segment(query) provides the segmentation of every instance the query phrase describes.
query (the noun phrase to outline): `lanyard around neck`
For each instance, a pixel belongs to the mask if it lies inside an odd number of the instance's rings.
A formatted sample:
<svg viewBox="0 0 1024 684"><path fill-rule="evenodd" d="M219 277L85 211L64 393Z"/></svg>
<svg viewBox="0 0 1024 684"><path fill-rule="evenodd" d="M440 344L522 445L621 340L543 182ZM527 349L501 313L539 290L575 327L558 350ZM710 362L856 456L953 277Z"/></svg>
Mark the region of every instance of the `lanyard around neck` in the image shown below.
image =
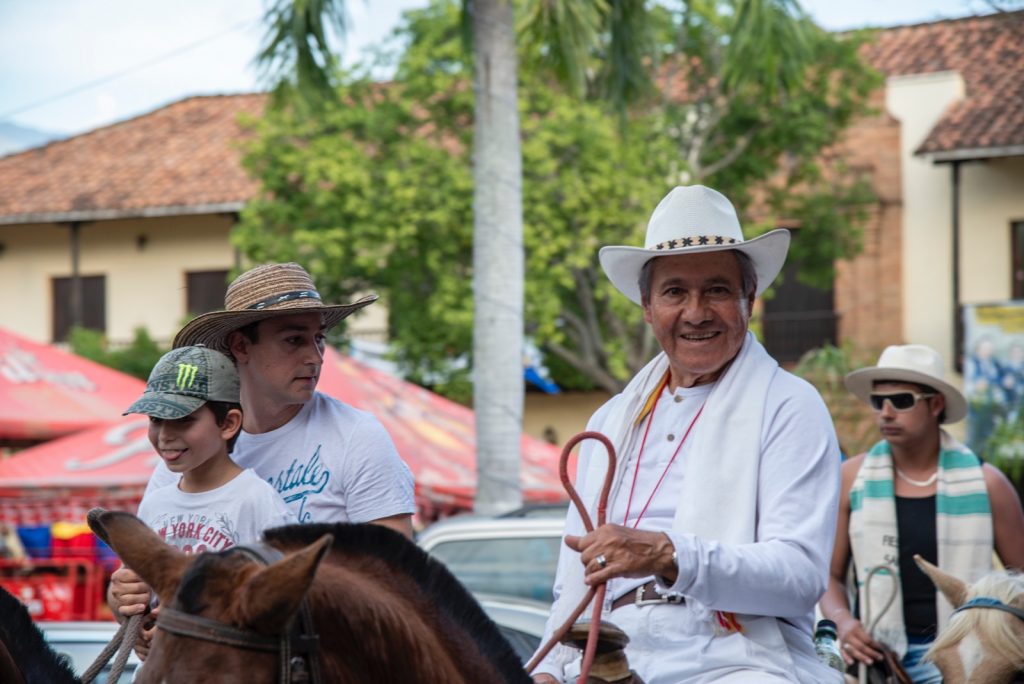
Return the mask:
<svg viewBox="0 0 1024 684"><path fill-rule="evenodd" d="M638 526L650 505L654 497L695 424L701 415L706 402L700 406L695 416L690 423L662 473L633 525L634 529ZM650 428L654 421L656 409L666 381L659 390L656 399L651 409L641 443L627 504L626 510L623 520L623 526L628 525L628 519L641 465L643 455Z"/></svg>

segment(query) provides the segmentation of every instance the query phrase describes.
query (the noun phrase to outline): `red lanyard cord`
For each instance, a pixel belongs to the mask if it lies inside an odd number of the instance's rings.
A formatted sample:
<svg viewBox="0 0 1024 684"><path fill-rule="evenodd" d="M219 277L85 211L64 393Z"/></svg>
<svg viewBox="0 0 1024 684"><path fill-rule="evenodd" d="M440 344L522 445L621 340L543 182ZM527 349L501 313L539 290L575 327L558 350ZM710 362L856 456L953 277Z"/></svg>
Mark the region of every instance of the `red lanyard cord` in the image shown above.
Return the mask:
<svg viewBox="0 0 1024 684"><path fill-rule="evenodd" d="M703 403L690 423L648 498L643 508L632 526L635 530L648 509L655 495L679 453L682 447L703 411L704 405ZM648 422L644 432L639 452L625 512L622 525L628 526L628 519L641 465L642 458L650 428L653 423L657 406L660 396L660 391L658 397L655 401L648 418Z"/></svg>

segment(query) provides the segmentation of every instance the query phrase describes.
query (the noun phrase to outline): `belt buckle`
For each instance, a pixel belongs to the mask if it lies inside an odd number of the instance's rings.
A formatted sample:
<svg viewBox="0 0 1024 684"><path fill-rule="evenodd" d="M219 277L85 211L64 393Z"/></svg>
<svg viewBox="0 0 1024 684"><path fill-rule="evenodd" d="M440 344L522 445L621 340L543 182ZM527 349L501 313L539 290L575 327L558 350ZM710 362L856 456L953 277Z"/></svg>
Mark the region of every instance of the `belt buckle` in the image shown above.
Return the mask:
<svg viewBox="0 0 1024 684"><path fill-rule="evenodd" d="M649 599L644 599L643 595L647 585L640 585L635 591L635 596L634 605L640 607L648 605L663 604L673 604L682 602L682 597L673 595L657 595L657 598Z"/></svg>

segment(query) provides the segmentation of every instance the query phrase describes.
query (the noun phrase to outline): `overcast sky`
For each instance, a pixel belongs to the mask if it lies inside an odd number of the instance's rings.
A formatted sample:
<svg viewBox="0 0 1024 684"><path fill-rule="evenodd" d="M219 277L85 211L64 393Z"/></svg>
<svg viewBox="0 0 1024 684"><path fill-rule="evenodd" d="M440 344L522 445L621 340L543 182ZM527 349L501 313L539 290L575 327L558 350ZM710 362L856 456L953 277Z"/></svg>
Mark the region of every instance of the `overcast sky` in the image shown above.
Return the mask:
<svg viewBox="0 0 1024 684"><path fill-rule="evenodd" d="M148 0L0 0L0 121L62 134L76 133L141 114L190 95L247 92L260 88L252 62L263 33L259 21L266 0L179 0L155 3ZM985 12L985 0L805 0L801 3L820 25L831 30L921 22ZM350 64L365 47L381 42L398 22L403 10L427 5L427 0L347 0L352 27L345 58Z"/></svg>

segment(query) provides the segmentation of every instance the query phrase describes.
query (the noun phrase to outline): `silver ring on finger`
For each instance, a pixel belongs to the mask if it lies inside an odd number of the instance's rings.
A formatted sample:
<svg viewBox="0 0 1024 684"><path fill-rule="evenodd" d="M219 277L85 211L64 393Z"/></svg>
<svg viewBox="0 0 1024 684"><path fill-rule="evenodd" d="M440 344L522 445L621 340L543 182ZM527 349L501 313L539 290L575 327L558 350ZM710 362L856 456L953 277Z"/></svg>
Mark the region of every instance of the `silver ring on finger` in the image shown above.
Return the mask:
<svg viewBox="0 0 1024 684"><path fill-rule="evenodd" d="M595 559L598 564L603 570L607 565L607 560L604 554L599 554Z"/></svg>

